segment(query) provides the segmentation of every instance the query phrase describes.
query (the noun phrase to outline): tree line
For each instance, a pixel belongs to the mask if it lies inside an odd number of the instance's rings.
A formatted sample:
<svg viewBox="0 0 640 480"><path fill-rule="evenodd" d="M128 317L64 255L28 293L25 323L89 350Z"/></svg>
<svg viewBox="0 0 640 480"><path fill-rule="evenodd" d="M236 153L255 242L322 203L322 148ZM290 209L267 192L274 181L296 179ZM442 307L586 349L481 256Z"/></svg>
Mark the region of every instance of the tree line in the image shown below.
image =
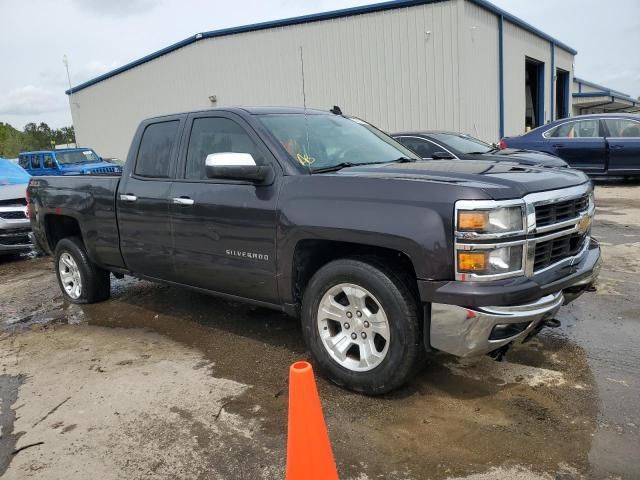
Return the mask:
<svg viewBox="0 0 640 480"><path fill-rule="evenodd" d="M59 129L52 129L46 123L42 122L38 125L35 123L29 123L24 127L24 131L17 130L14 127L7 123L0 122L0 157L9 158L16 158L20 152L27 151L52 149L56 144L70 144L75 143L75 134L73 126L63 127Z"/></svg>

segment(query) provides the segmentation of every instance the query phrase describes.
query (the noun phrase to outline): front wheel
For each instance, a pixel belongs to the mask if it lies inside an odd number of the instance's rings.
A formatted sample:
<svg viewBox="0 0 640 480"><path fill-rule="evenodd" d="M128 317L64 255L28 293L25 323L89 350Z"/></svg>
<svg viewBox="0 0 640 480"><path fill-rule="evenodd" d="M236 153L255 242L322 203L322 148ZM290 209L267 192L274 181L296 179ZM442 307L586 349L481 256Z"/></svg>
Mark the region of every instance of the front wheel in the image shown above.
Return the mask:
<svg viewBox="0 0 640 480"><path fill-rule="evenodd" d="M372 395L380 394L393 390L408 381L417 370L424 351L418 307L418 303L405 283L382 264L356 259L340 259L325 265L313 276L304 294L302 314L303 332L308 347L317 365L334 383L359 392Z"/></svg>
<svg viewBox="0 0 640 480"><path fill-rule="evenodd" d="M79 304L94 303L108 299L110 295L110 276L109 272L93 264L87 255L82 241L77 237L69 237L61 240L57 245L55 251L55 262L57 279L64 298L69 302Z"/></svg>

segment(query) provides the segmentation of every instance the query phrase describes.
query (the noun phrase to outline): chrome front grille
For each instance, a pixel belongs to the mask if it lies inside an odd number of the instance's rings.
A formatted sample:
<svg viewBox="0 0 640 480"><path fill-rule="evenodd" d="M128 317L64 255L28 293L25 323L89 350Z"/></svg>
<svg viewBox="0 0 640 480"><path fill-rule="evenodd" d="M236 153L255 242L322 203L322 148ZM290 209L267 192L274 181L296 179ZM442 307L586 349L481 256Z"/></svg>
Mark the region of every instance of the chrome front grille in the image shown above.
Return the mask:
<svg viewBox="0 0 640 480"><path fill-rule="evenodd" d="M578 255L581 251L587 239L587 234L578 232L552 239L539 242L535 244L534 263L534 272L539 271L568 258Z"/></svg>
<svg viewBox="0 0 640 480"><path fill-rule="evenodd" d="M588 209L589 203L589 198L588 193L576 198L552 203L541 204L535 206L536 224L537 228L548 226L575 218Z"/></svg>
<svg viewBox="0 0 640 480"><path fill-rule="evenodd" d="M529 231L534 237L530 242L528 261L528 274L535 274L554 266L571 261L583 252L590 239L590 227L595 207L590 199L590 191L574 189L574 193L568 195L561 190L554 199L553 192L548 193L534 194L530 196L531 205L534 215L531 229Z"/></svg>
<svg viewBox="0 0 640 480"><path fill-rule="evenodd" d="M12 220L23 219L27 218L25 212L23 211L0 211L0 218L8 220Z"/></svg>

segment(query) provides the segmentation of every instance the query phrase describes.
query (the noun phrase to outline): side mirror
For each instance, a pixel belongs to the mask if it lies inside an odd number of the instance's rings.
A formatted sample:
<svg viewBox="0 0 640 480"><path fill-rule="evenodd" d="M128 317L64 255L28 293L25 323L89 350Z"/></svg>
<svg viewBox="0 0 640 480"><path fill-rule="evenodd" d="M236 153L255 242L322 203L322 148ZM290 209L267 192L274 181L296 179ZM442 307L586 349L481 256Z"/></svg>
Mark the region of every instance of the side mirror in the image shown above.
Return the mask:
<svg viewBox="0 0 640 480"><path fill-rule="evenodd" d="M208 178L248 181L256 183L263 183L271 179L274 170L269 166L258 166L253 158L251 154L246 153L224 152L220 153L209 154L206 158L206 173Z"/></svg>
<svg viewBox="0 0 640 480"><path fill-rule="evenodd" d="M432 158L435 159L452 159L454 158L450 153L441 151L437 151L432 154Z"/></svg>

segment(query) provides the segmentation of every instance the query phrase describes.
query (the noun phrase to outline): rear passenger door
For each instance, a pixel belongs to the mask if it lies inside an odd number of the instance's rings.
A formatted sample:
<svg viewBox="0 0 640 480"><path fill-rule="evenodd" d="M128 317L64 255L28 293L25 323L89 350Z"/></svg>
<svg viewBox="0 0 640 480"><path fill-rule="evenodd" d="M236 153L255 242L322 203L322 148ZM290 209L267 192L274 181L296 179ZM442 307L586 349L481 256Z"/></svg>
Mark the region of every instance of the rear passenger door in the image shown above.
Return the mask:
<svg viewBox="0 0 640 480"><path fill-rule="evenodd" d="M31 170L29 173L33 176L47 175L43 168L43 161L42 154L31 154Z"/></svg>
<svg viewBox="0 0 640 480"><path fill-rule="evenodd" d="M134 162L127 177L122 178L116 197L121 252L125 261L127 268L137 274L167 280L174 280L172 238L169 217L170 193L176 169L179 137L184 117L165 117L143 127L140 140L137 136L133 143L139 145L137 152L131 152L128 161Z"/></svg>
<svg viewBox="0 0 640 480"><path fill-rule="evenodd" d="M635 120L620 118L611 118L602 120L606 129L606 139L608 144L609 154L609 165L608 169L612 174L619 173L640 173L640 122Z"/></svg>
<svg viewBox="0 0 640 480"><path fill-rule="evenodd" d="M572 167L591 173L604 172L606 167L607 151L601 124L598 118L566 122L544 133L547 142L551 145L550 152L562 158Z"/></svg>
<svg viewBox="0 0 640 480"><path fill-rule="evenodd" d="M181 283L223 293L274 303L278 301L276 274L276 208L278 187L281 180L280 168L275 159L250 126L240 117L230 113L216 112L191 115L186 126L179 173L171 192L172 203L170 207L175 249L174 261L176 278ZM252 182L206 178L205 160L209 154L229 152L251 154L257 165L271 165L277 173L271 184L256 185Z"/></svg>
<svg viewBox="0 0 640 480"><path fill-rule="evenodd" d="M43 175L54 175L58 174L55 163L53 157L52 153L44 153L43 156L42 161Z"/></svg>

